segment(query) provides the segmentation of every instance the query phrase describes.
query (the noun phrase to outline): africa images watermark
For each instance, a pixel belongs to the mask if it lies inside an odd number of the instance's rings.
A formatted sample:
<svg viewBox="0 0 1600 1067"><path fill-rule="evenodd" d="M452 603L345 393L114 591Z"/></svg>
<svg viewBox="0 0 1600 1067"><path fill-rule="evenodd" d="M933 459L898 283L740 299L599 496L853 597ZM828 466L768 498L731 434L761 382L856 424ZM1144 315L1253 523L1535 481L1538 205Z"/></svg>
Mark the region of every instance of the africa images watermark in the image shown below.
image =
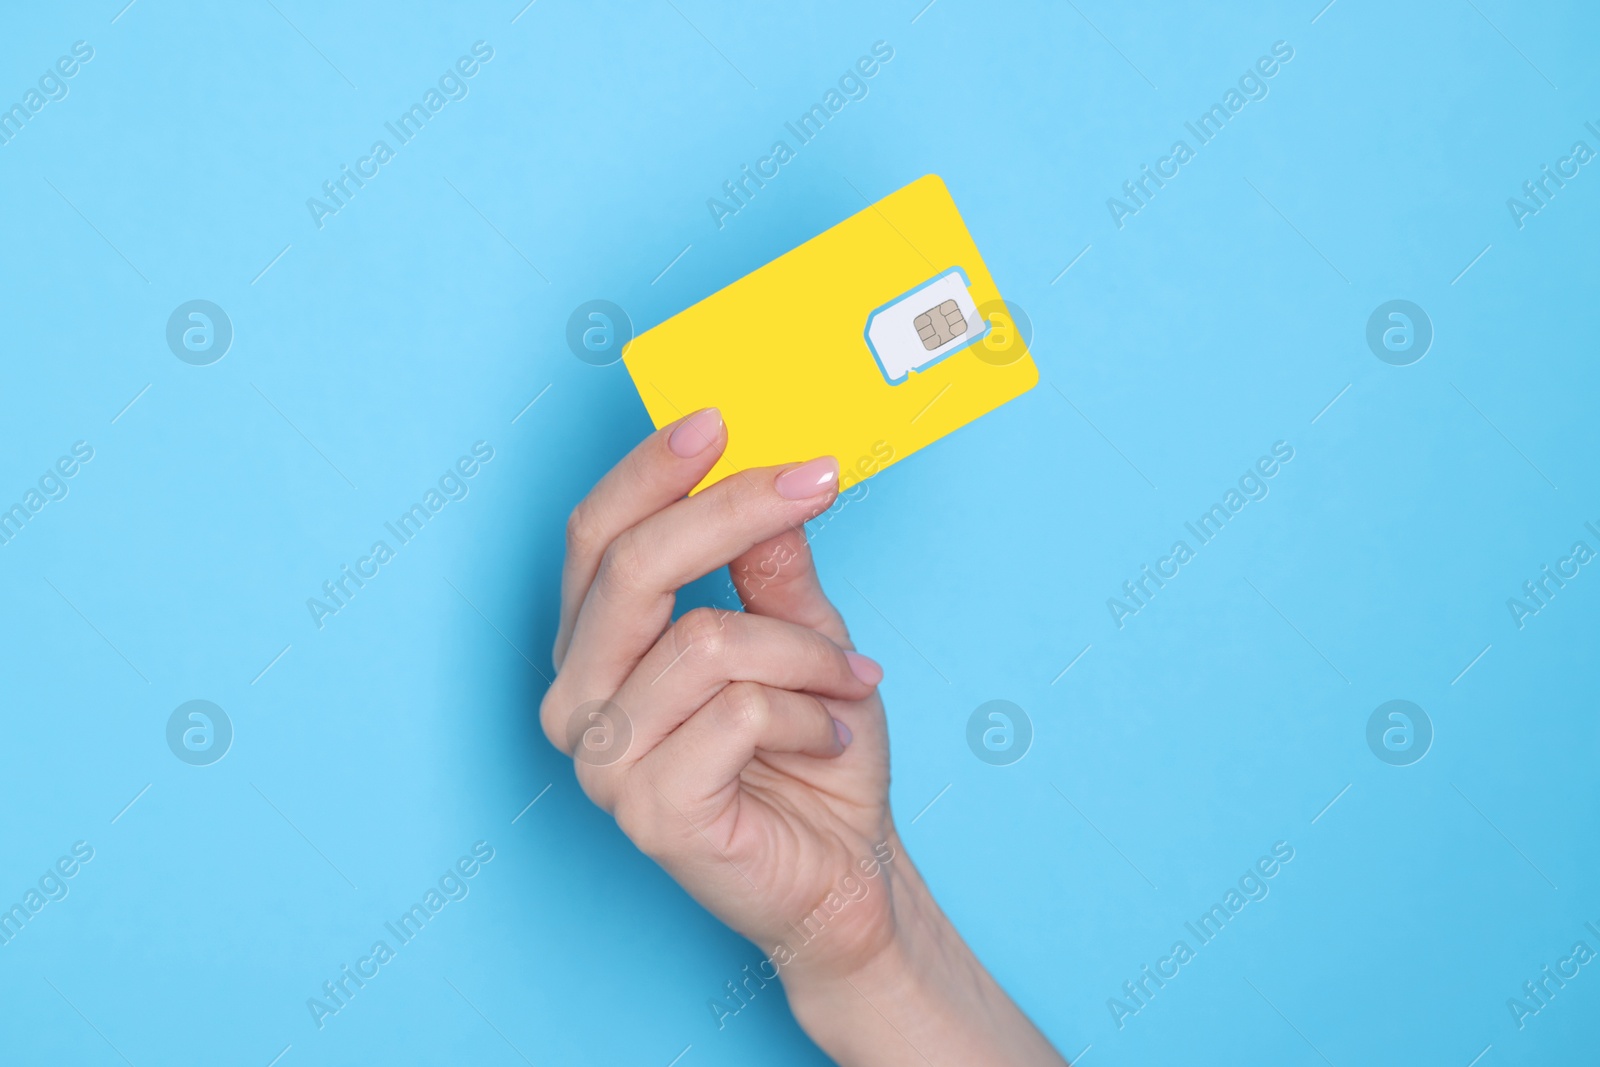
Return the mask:
<svg viewBox="0 0 1600 1067"><path fill-rule="evenodd" d="M1567 584L1581 574L1581 568L1596 557L1596 551L1583 540L1576 540L1567 555L1556 560L1553 566L1549 564L1542 565L1539 576L1524 582L1521 595L1508 598L1505 604L1519 631L1525 628L1527 619L1541 613ZM1584 527L1600 540L1600 530L1594 522L1586 522Z"/></svg>
<svg viewBox="0 0 1600 1067"><path fill-rule="evenodd" d="M0 910L0 945L9 945L47 904L64 900L70 892L68 881L76 876L95 856L95 849L85 841L79 840L72 845L70 855L63 854L37 881L37 887L30 886L19 901L5 910Z"/></svg>
<svg viewBox="0 0 1600 1067"><path fill-rule="evenodd" d="M326 618L338 615L367 583L381 574L381 568L395 558L398 548L409 544L432 518L444 509L448 502L465 500L471 491L469 483L495 456L494 448L484 440L472 445L471 456L463 455L439 477L436 488L430 485L420 501L401 513L395 520L383 524L396 541L392 548L385 539L375 541L367 554L356 560L353 571L350 564L342 564L337 578L323 582L322 597L307 597L306 606L312 621L319 631L324 628Z"/></svg>
<svg viewBox="0 0 1600 1067"><path fill-rule="evenodd" d="M1560 990L1579 975L1582 968L1595 959L1597 954L1584 940L1578 940L1566 956L1558 959L1553 970L1550 964L1543 965L1535 980L1524 981L1522 995L1506 999L1506 1006L1519 1031L1525 1029L1529 1018L1536 1016L1555 1000ZM1594 923L1585 921L1584 925L1591 934L1600 939L1600 930Z"/></svg>
<svg viewBox="0 0 1600 1067"><path fill-rule="evenodd" d="M1265 100L1269 92L1268 82L1295 56L1294 48L1282 39L1273 43L1270 56L1264 54L1238 79L1237 88L1230 86L1220 100L1184 126L1195 139L1195 148L1183 139L1175 140L1166 155L1157 159L1154 166L1142 163L1139 176L1124 183L1121 192L1126 199L1108 197L1106 204L1111 220L1119 230L1125 228L1125 220L1146 208L1159 190L1181 173L1181 168L1196 158L1197 151L1221 133L1232 117L1243 111L1248 102Z"/></svg>
<svg viewBox="0 0 1600 1067"><path fill-rule="evenodd" d="M328 1018L348 1008L352 999L396 957L398 949L410 943L449 903L464 900L470 892L470 882L495 856L495 849L484 840L473 844L470 855L463 855L440 875L435 885L430 885L421 898L395 920L383 924L394 945L382 937L373 943L367 954L357 959L354 968L344 963L335 978L324 982L321 993L307 998L306 1006L317 1029L322 1031Z"/></svg>
<svg viewBox="0 0 1600 1067"><path fill-rule="evenodd" d="M1579 175L1582 167L1595 158L1596 152L1584 141L1576 140L1565 156L1558 158L1553 171L1549 164L1542 164L1540 177L1523 182L1521 197L1507 198L1506 206L1518 230L1525 229L1525 220L1540 213L1567 183ZM1585 127L1600 143L1600 130L1593 121L1585 121Z"/></svg>
<svg viewBox="0 0 1600 1067"><path fill-rule="evenodd" d="M1150 564L1143 565L1138 577L1123 583L1122 592L1125 599L1113 596L1107 599L1106 604L1112 620L1119 630L1124 628L1126 619L1141 612L1167 582L1177 577L1183 566L1195 558L1198 546L1204 546L1220 534L1225 525L1250 502L1264 500L1271 493L1268 483L1295 455L1295 449L1284 440L1273 443L1270 455L1263 455L1239 477L1236 488L1229 486L1219 503L1215 503L1195 520L1183 524L1196 541L1196 547L1191 547L1185 539L1177 540L1166 555L1156 561L1153 570Z"/></svg>
<svg viewBox="0 0 1600 1067"><path fill-rule="evenodd" d="M314 196L307 199L306 206L312 222L318 230L325 228L325 218L338 214L369 181L377 177L382 166L395 159L397 147L406 145L420 133L431 118L441 112L449 102L465 100L470 91L468 82L494 57L494 49L480 39L471 46L471 55L463 55L426 90L420 102L415 102L395 119L383 124L395 140L394 148L384 139L375 140L367 155L357 159L353 170L349 164L341 164L339 176L322 184L322 198Z"/></svg>
<svg viewBox="0 0 1600 1067"><path fill-rule="evenodd" d="M840 490L832 505L800 527L808 544L847 506L867 497L869 489L865 480L894 460L895 448L884 439L873 443L870 453L862 456L851 466L842 465L839 478ZM753 567L746 562L739 573L746 585L742 596L735 582L731 565L724 596L734 603L753 604L763 590L778 577L782 570L798 558L798 553L781 542L767 556Z"/></svg>
<svg viewBox="0 0 1600 1067"><path fill-rule="evenodd" d="M54 464L46 468L34 487L29 487L22 495L20 501L7 508L0 502L0 545L8 545L48 503L65 499L70 491L68 481L77 475L83 466L94 458L94 449L87 441L79 440L72 445L71 455L61 455Z"/></svg>
<svg viewBox="0 0 1600 1067"><path fill-rule="evenodd" d="M869 93L868 81L894 58L895 50L887 41L880 40L873 43L870 55L863 55L837 79L837 88L828 87L820 103L815 103L795 120L783 125L796 142L792 148L785 138L773 142L768 154L757 160L754 166L742 163L738 177L722 183L727 202L714 196L707 199L706 205L718 229L723 229L727 218L735 215L753 199L758 191L781 173L781 167L795 159L798 148L807 144L819 134L830 120L843 111L848 102L865 100Z"/></svg>
<svg viewBox="0 0 1600 1067"><path fill-rule="evenodd" d="M871 891L871 883L896 856L895 848L886 840L873 845L873 855L857 861L856 867L861 873L860 879L853 873L844 875L836 886L799 922L789 924L795 936L788 941L779 941L770 954L753 966L747 963L741 970L742 980L737 984L732 980L725 983L726 996L708 999L708 1007L720 1031L726 1027L726 1020L740 1013L769 982L778 979L781 968L793 962L804 948L822 935L833 920L852 904L864 899Z"/></svg>
<svg viewBox="0 0 1600 1067"><path fill-rule="evenodd" d="M1184 939L1176 940L1167 954L1156 961L1153 970L1150 964L1143 965L1137 978L1124 983L1121 997L1114 996L1107 999L1106 1006L1119 1030L1125 1028L1127 1018L1138 1014L1150 1004L1161 989L1182 973L1182 969L1196 958L1199 948L1207 945L1217 938L1235 916L1242 912L1248 903L1264 901L1270 893L1269 883L1295 856L1295 849L1284 840L1273 844L1270 856L1262 855L1224 894L1221 901L1214 904L1195 921L1183 923L1195 940L1194 948Z"/></svg>
<svg viewBox="0 0 1600 1067"><path fill-rule="evenodd" d="M95 49L85 41L78 40L72 46L70 55L63 55L37 79L36 86L26 90L19 102L14 103L7 109L0 109L0 146L8 145L34 117L41 113L48 104L65 100L70 92L68 81L74 77L94 58Z"/></svg>

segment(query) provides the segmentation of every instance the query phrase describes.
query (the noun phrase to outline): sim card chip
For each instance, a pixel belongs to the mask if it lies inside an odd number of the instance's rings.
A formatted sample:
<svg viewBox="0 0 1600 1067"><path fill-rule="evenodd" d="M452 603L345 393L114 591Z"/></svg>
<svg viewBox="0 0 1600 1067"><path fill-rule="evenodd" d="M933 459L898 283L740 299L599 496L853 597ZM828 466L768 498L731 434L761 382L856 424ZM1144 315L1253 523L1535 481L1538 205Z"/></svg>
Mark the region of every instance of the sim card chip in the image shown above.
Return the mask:
<svg viewBox="0 0 1600 1067"><path fill-rule="evenodd" d="M967 327L956 301L950 299L924 313L913 320L913 325L917 330L925 349L931 351L966 332Z"/></svg>

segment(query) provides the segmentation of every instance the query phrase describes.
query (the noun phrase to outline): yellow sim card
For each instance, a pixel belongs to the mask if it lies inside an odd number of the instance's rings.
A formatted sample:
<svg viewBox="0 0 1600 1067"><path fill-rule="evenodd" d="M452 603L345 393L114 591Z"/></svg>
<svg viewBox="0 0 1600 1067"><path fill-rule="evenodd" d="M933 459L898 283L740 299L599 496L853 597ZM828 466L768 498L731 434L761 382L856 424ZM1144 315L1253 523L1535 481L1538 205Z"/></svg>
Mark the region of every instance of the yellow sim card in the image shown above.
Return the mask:
<svg viewBox="0 0 1600 1067"><path fill-rule="evenodd" d="M719 407L729 428L729 449L696 491L739 470L831 455L839 459L842 489L904 458L1032 388L1039 376L1028 353L1027 320L1003 301L942 179L932 174L919 179L632 340L622 357L657 428L702 407Z"/></svg>

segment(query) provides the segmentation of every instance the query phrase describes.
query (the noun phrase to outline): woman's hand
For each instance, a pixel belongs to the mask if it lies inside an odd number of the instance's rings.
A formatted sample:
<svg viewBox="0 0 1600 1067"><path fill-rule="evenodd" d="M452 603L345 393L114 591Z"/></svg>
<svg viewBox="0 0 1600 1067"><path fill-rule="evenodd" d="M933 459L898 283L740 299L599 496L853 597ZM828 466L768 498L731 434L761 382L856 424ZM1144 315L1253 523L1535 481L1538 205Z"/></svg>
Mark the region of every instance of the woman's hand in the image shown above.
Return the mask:
<svg viewBox="0 0 1600 1067"><path fill-rule="evenodd" d="M711 911L769 953L760 977L781 976L802 1025L843 1063L1062 1062L970 955L903 854L889 809L887 735L876 663L854 651L842 619L820 589L802 524L830 506L838 491L838 463L828 457L789 467L746 469L687 498L728 446L720 414L708 408L654 433L605 476L571 516L554 661L559 672L541 704L541 724L553 743L575 757L579 783L637 845ZM672 621L676 589L726 564L745 608L743 613L697 608ZM964 1041L950 1031L956 1012L972 1021Z"/></svg>

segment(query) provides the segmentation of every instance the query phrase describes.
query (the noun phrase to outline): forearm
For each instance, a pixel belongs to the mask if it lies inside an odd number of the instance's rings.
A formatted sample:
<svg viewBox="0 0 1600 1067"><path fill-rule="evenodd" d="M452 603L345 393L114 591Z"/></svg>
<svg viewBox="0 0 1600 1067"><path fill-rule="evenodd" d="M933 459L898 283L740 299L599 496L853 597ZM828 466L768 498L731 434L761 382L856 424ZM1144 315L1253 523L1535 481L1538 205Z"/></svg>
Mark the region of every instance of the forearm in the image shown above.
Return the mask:
<svg viewBox="0 0 1600 1067"><path fill-rule="evenodd" d="M1060 1067L1065 1062L980 963L936 903L907 857L889 885L894 898L896 934L892 943L853 973L842 976L797 975L785 985L797 1020L818 1045L844 1067L920 1067L949 1064Z"/></svg>

